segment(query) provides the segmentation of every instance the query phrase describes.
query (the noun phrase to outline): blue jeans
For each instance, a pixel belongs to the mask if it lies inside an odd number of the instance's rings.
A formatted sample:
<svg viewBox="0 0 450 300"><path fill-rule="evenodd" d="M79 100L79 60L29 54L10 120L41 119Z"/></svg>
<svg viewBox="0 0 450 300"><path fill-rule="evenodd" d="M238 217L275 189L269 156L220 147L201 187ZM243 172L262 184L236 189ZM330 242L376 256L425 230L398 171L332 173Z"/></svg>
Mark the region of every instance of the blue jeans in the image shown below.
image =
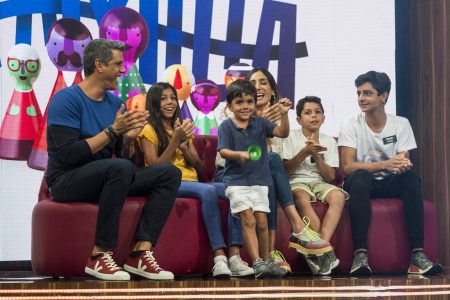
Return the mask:
<svg viewBox="0 0 450 300"><path fill-rule="evenodd" d="M269 185L269 202L270 212L268 215L268 229L277 229L277 199L283 209L290 205L294 205L294 201L293 196L287 175L286 175L283 162L279 154L272 152L268 153L269 164L273 185Z"/></svg>
<svg viewBox="0 0 450 300"><path fill-rule="evenodd" d="M201 202L202 216L203 222L206 228L212 251L226 247L222 233L221 220L221 216L218 203L218 198L222 198L227 199L224 194L224 188L223 183L204 183L198 182L182 181L177 196L180 197L191 197L199 199ZM232 217L229 212L228 221L228 236L229 246L235 245L242 246L242 236L240 220Z"/></svg>

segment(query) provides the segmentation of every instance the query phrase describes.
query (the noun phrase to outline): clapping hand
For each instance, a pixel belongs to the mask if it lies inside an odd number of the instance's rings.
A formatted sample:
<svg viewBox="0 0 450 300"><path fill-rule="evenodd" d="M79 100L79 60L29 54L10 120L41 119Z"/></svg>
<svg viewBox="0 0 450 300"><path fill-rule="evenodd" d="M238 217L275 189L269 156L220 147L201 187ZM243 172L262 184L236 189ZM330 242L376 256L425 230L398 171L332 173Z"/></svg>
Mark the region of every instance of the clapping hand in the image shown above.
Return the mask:
<svg viewBox="0 0 450 300"><path fill-rule="evenodd" d="M287 114L291 108L292 104L292 102L287 98L283 98L279 100L277 104L278 105L280 106L280 110L282 115Z"/></svg>
<svg viewBox="0 0 450 300"><path fill-rule="evenodd" d="M263 111L261 116L268 119L270 121L274 123L280 119L282 115L286 114L290 109L292 104L290 100L286 98L282 98L276 103L272 105L271 106L269 102L266 107Z"/></svg>
<svg viewBox="0 0 450 300"><path fill-rule="evenodd" d="M276 104L272 105L271 106L269 102L266 107L264 109L261 115L261 117L263 117L274 123L280 119L281 117L281 111L280 106Z"/></svg>
<svg viewBox="0 0 450 300"><path fill-rule="evenodd" d="M306 143L305 150L309 155L316 155L323 151L325 151L328 149L324 146L320 145L318 138L319 137L316 137L314 133L310 135L312 136L307 137Z"/></svg>
<svg viewBox="0 0 450 300"><path fill-rule="evenodd" d="M119 134L123 134L126 139L135 139L139 134L143 128L148 122L149 112L147 111L136 111L138 110L130 111L125 111L125 106L126 105L122 104L116 115L112 128Z"/></svg>
<svg viewBox="0 0 450 300"><path fill-rule="evenodd" d="M181 122L178 118L175 123L173 137L175 139L180 143L180 147L183 143L183 146L187 146L188 139L193 135L195 129L194 125L190 119L185 119Z"/></svg>

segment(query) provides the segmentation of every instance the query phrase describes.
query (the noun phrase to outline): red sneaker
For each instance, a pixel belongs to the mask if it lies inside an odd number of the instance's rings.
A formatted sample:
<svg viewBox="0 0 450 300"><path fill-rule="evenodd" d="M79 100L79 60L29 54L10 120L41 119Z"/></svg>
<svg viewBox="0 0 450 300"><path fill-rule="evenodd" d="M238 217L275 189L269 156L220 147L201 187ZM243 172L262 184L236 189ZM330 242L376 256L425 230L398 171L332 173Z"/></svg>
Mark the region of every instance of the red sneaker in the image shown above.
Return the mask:
<svg viewBox="0 0 450 300"><path fill-rule="evenodd" d="M130 280L130 275L117 265L112 257L113 253L108 251L109 252L104 252L99 256L94 259L91 256L88 260L85 268L85 272L90 275L103 280Z"/></svg>
<svg viewBox="0 0 450 300"><path fill-rule="evenodd" d="M170 280L174 279L174 275L172 272L163 270L158 264L156 260L153 255L152 251L146 250L148 251L142 251L139 256L135 257L129 255L124 265L124 268L127 272L144 277L148 279L157 280Z"/></svg>

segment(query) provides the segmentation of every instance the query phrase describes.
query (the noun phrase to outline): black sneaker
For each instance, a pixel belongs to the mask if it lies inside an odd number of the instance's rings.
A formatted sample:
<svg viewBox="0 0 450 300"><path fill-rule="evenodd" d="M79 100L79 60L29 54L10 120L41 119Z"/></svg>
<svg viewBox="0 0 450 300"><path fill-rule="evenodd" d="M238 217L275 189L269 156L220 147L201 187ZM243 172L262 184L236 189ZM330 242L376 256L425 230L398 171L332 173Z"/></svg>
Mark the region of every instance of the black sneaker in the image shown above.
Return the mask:
<svg viewBox="0 0 450 300"><path fill-rule="evenodd" d="M363 251L359 251L361 252L356 253L353 259L352 267L350 273L350 275L357 276L371 276L372 272L370 266L369 268L368 260L368 256L367 252Z"/></svg>
<svg viewBox="0 0 450 300"><path fill-rule="evenodd" d="M442 272L442 266L439 264L433 264L428 258L423 251L417 251L412 254L410 267L409 268L407 272L408 274L419 275L432 275L437 274Z"/></svg>
<svg viewBox="0 0 450 300"><path fill-rule="evenodd" d="M321 256L318 256L318 260L320 267L320 269L318 273L320 275L330 275L333 269L334 269L338 266L340 261L337 258L334 251L330 251Z"/></svg>

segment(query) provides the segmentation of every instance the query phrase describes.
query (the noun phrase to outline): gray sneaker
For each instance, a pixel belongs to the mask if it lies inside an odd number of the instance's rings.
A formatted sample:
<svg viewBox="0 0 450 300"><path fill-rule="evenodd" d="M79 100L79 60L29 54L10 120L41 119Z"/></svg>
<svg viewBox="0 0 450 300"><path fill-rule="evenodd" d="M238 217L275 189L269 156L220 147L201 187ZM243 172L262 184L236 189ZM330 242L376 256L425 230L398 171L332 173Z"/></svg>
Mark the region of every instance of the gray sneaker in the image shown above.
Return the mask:
<svg viewBox="0 0 450 300"><path fill-rule="evenodd" d="M270 258L266 261L266 263L271 272L271 277L276 278L283 278L286 276L287 272L287 270L277 265L277 263L274 259Z"/></svg>
<svg viewBox="0 0 450 300"><path fill-rule="evenodd" d="M367 252L363 251L359 251L361 252L356 253L353 259L352 267L351 268L350 275L357 276L370 276L372 273L370 266L369 268L368 260L368 256Z"/></svg>
<svg viewBox="0 0 450 300"><path fill-rule="evenodd" d="M320 275L330 275L333 269L334 269L338 266L340 261L337 258L334 251L330 251L321 256L318 256L319 266L320 264L320 269L318 273Z"/></svg>
<svg viewBox="0 0 450 300"><path fill-rule="evenodd" d="M437 274L442 272L442 266L439 264L433 264L428 258L423 251L417 251L412 254L410 267L409 268L407 272L408 274L421 275L432 275Z"/></svg>
<svg viewBox="0 0 450 300"><path fill-rule="evenodd" d="M306 255L305 258L307 264L313 275L318 275L318 274L320 270L320 266L318 256L312 255Z"/></svg>
<svg viewBox="0 0 450 300"><path fill-rule="evenodd" d="M255 275L255 279L264 278L270 277L272 273L271 271L264 260L260 259L257 259L253 264L254 273Z"/></svg>
<svg viewBox="0 0 450 300"><path fill-rule="evenodd" d="M289 264L286 260L281 252L277 250L274 250L269 253L269 258L270 258L280 267L284 269L289 273L292 273L292 270Z"/></svg>

